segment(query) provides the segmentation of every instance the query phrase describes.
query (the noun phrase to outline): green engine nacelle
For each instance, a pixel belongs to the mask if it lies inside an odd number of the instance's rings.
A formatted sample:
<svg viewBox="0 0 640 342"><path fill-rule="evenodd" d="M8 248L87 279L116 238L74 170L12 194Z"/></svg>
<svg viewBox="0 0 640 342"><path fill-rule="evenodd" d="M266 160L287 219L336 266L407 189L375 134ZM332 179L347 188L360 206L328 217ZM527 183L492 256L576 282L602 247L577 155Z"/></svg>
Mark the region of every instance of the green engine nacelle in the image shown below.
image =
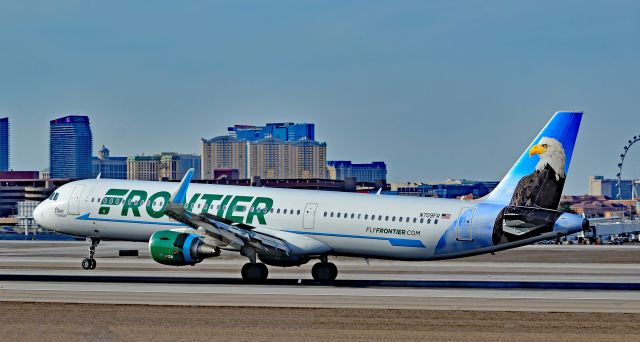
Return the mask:
<svg viewBox="0 0 640 342"><path fill-rule="evenodd" d="M194 265L206 258L218 256L220 252L219 248L204 243L199 235L166 230L155 232L151 237L149 241L149 248L151 256L156 262L167 265L177 266Z"/></svg>

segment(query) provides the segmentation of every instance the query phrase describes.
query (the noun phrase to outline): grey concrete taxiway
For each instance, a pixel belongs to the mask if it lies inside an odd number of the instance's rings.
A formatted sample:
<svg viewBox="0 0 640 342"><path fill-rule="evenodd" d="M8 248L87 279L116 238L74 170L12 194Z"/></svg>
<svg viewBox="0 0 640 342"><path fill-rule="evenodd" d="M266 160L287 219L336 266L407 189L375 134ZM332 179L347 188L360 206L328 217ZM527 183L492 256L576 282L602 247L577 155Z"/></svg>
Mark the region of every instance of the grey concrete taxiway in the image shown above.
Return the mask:
<svg viewBox="0 0 640 342"><path fill-rule="evenodd" d="M494 256L441 262L406 262L334 258L340 272L338 283L327 285L315 284L309 275L312 263L294 268L270 267L270 281L260 285L245 284L239 278L239 269L246 260L232 253L226 253L220 258L206 260L194 267L177 268L160 265L149 259L145 244L105 242L98 247L96 270L87 271L80 269L80 259L85 254L83 242L0 242L0 301L16 301L133 304L350 308L375 308L465 310L589 312L640 312L640 263L636 263L640 250L636 247L578 246L536 246ZM138 249L141 257L116 258L118 249ZM554 253L559 255L552 260L547 257ZM601 284L592 288L587 284Z"/></svg>

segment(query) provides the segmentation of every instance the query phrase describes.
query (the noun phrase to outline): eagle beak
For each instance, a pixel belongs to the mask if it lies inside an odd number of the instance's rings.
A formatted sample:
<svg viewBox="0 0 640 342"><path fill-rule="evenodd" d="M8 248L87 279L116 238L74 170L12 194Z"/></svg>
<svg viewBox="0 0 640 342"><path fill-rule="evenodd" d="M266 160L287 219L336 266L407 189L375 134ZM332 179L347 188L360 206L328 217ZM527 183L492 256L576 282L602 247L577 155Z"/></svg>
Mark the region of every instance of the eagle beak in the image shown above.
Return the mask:
<svg viewBox="0 0 640 342"><path fill-rule="evenodd" d="M533 156L534 154L538 154L538 155L546 152L546 149L541 145L536 145L532 147L529 152L529 156Z"/></svg>

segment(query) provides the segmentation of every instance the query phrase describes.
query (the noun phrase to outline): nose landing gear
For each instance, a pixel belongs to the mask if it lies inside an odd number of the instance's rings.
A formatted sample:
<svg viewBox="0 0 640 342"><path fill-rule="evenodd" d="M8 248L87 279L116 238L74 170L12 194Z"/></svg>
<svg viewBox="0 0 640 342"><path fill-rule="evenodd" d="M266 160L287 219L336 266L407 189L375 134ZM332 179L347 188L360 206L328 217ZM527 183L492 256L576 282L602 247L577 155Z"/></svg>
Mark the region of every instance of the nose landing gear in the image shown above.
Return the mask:
<svg viewBox="0 0 640 342"><path fill-rule="evenodd" d="M95 269L97 264L95 259L94 258L96 246L100 243L100 239L96 238L91 238L91 247L90 245L89 250L90 254L89 257L82 260L82 268L86 270L91 270Z"/></svg>

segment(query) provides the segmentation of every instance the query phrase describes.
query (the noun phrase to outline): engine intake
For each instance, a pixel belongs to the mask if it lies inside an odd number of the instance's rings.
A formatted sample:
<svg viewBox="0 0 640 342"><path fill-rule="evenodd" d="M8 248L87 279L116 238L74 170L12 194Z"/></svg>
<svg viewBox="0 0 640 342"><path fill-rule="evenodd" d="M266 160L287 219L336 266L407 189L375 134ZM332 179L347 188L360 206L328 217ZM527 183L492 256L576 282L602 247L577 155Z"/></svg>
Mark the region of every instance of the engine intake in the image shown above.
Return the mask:
<svg viewBox="0 0 640 342"><path fill-rule="evenodd" d="M162 264L176 266L194 265L209 257L216 257L220 255L220 249L205 243L201 240L199 235L166 230L154 233L151 237L149 243L150 254L155 261Z"/></svg>

